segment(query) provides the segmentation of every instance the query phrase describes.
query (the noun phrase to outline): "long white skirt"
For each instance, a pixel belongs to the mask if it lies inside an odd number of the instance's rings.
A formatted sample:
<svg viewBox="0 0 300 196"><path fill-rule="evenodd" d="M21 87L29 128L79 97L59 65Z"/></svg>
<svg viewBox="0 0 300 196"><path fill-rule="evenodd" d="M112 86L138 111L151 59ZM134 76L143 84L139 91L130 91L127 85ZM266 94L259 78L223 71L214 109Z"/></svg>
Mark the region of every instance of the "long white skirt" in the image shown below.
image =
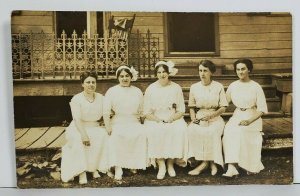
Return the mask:
<svg viewBox="0 0 300 196"><path fill-rule="evenodd" d="M264 167L261 161L262 137L262 119L260 118L254 122L247 126L239 126L239 121L248 119L252 116L256 109L249 109L245 111L241 111L240 109L236 109L233 115L225 126L223 140L224 155L225 159L225 163L238 163L239 166L250 172L257 173L264 169Z"/></svg>
<svg viewBox="0 0 300 196"><path fill-rule="evenodd" d="M126 117L115 117L112 122L112 133L110 137L109 146L109 165L112 167L116 166L124 168L133 169L144 169L148 166L149 162L147 155L147 140L146 133L143 126L134 116L130 116Z"/></svg>
<svg viewBox="0 0 300 196"><path fill-rule="evenodd" d="M221 117L217 117L212 120L214 121L209 121L209 122L208 126L201 126L197 124L191 123L188 127L189 150L189 158L193 157L197 160L206 161L214 161L214 163L218 164L223 167L224 163L223 164L222 145L222 141L221 139L223 132L225 124L223 119Z"/></svg>
<svg viewBox="0 0 300 196"><path fill-rule="evenodd" d="M105 129L98 126L97 122L91 124L85 127L87 133L90 140L90 146L86 146L82 144L81 136L75 125L73 120L70 125L66 129L66 144L62 148L61 173L61 178L63 182L67 182L76 176L85 171L91 172L98 171L105 173L108 171L108 148L107 150L108 135Z"/></svg>
<svg viewBox="0 0 300 196"><path fill-rule="evenodd" d="M181 119L175 121L171 123L158 123L154 121L146 121L145 124L147 130L148 144L148 154L149 158L154 159L164 158L165 159L169 158L174 159L178 159L182 160L186 162L188 153L187 125L185 121L181 117Z"/></svg>

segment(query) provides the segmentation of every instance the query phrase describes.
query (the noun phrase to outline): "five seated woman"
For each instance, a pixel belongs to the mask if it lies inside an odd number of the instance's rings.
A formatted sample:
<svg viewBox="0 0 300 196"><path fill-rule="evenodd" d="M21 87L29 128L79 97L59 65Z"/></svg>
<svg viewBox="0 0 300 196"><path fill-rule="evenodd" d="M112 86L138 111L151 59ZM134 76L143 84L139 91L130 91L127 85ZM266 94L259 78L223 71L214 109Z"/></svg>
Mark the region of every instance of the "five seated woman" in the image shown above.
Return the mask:
<svg viewBox="0 0 300 196"><path fill-rule="evenodd" d="M115 169L115 180L122 180L124 167L135 173L137 169L145 169L151 165L158 166L157 179L164 179L166 171L170 177L176 176L174 163L185 166L189 159L194 159L201 162L197 167L187 173L191 175L197 175L210 166L211 175L216 175L219 167L224 168L224 159L227 166L227 172L222 176L231 177L239 174L237 167L241 167L249 173L257 173L264 168L261 162L262 136L262 114L267 113L267 106L264 92L259 84L250 79L249 74L253 68L252 60L247 59L240 59L234 63L234 70L240 79L230 84L226 93L222 84L211 79L217 68L212 61L202 60L198 66L200 81L191 85L188 104L191 121L188 126L183 117L185 112L185 106L182 88L169 79L177 73L174 63L170 61L160 61L156 63L155 68L156 81L148 86L143 97L142 90L130 84L137 79L138 73L135 69L124 64L116 70L116 77L120 83L108 89L104 97L100 94L95 92L97 75L92 72L86 72L81 75L81 80L83 91L73 97L70 103L73 119L70 125L66 130L66 138L67 142L62 149L61 177L64 182L72 180L75 176L79 175L79 184L87 184L86 172L92 172L95 178L100 176L98 171L105 173L110 171L110 167ZM232 116L226 124L221 116L230 102L237 106ZM106 127L99 127L99 121L102 116Z"/></svg>

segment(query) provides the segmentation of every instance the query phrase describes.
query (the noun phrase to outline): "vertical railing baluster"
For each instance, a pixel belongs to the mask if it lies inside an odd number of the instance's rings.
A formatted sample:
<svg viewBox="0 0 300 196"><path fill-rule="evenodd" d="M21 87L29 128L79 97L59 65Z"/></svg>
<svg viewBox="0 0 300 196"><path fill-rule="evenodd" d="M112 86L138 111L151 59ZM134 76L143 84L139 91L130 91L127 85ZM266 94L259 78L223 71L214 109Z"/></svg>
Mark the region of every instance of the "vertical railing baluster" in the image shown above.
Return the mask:
<svg viewBox="0 0 300 196"><path fill-rule="evenodd" d="M76 44L77 38L78 38L76 33L74 29L73 35L72 33L73 45L73 53L74 67L74 71L73 75L75 80L76 76L76 70L77 70L76 68L78 64L77 63L77 58L76 56L77 52L76 54L77 48L76 50L77 45ZM70 74L71 76L71 73Z"/></svg>
<svg viewBox="0 0 300 196"><path fill-rule="evenodd" d="M85 29L82 35L82 36L84 43L84 56L85 70L83 71L86 71L88 66L87 57L87 48L86 44L87 46L86 39L86 34L87 36Z"/></svg>
<svg viewBox="0 0 300 196"><path fill-rule="evenodd" d="M104 39L105 54L105 75L107 79L108 77L108 70L109 62L109 58L108 54L109 56L108 49L108 44L110 40L111 39L113 38L106 38L108 39Z"/></svg>
<svg viewBox="0 0 300 196"><path fill-rule="evenodd" d="M20 30L19 35L19 50L20 64L20 79L23 79L23 72L22 68L23 70L23 66L22 63L23 65L23 61L22 58L23 60L22 53L22 41L21 37L22 35Z"/></svg>
<svg viewBox="0 0 300 196"><path fill-rule="evenodd" d="M56 45L56 39L57 41L56 36L53 32L51 35L51 37L53 45L52 49L51 53L52 51L52 55L51 55L53 59L52 60L52 70L53 74L52 77L55 78L55 51L56 47L55 43Z"/></svg>
<svg viewBox="0 0 300 196"><path fill-rule="evenodd" d="M151 50L150 48L151 46L150 35L150 31L148 28L146 37L147 39L147 50L148 56L147 60L148 66L148 77L151 77L151 70L150 65L151 67L151 61L150 63L151 59L150 60L151 53L150 49Z"/></svg>
<svg viewBox="0 0 300 196"><path fill-rule="evenodd" d="M34 78L33 65L33 34L31 29L30 34L30 64L31 78L33 79Z"/></svg>
<svg viewBox="0 0 300 196"><path fill-rule="evenodd" d="M95 70L98 76L98 65L97 50L97 46L98 34L95 34L94 37L94 48L95 62L94 60L95 64Z"/></svg>
<svg viewBox="0 0 300 196"><path fill-rule="evenodd" d="M41 51L42 55L42 66L41 70L42 74L41 72L42 76L42 79L46 78L44 76L44 56L45 56L44 52L44 48L45 36L43 30L41 31L42 45Z"/></svg>
<svg viewBox="0 0 300 196"><path fill-rule="evenodd" d="M116 63L118 67L119 66L121 62L121 60L119 54L119 43L121 39L122 38L116 37L114 41L115 41L115 53L116 57L115 55L116 58L111 69L113 73L114 67L114 66Z"/></svg>
<svg viewBox="0 0 300 196"><path fill-rule="evenodd" d="M66 45L65 41L66 37L65 31L63 29L61 37L62 39L63 54L63 79L66 79L66 56L65 52L66 54L66 50L65 46L66 48L65 44Z"/></svg>
<svg viewBox="0 0 300 196"><path fill-rule="evenodd" d="M137 53L137 63L139 70L139 72L141 72L140 56L140 33L138 29L137 30L137 41L136 39L137 47L136 49L138 50L136 51ZM143 76L146 76L144 74L143 72ZM141 76L141 73L139 73L140 74Z"/></svg>

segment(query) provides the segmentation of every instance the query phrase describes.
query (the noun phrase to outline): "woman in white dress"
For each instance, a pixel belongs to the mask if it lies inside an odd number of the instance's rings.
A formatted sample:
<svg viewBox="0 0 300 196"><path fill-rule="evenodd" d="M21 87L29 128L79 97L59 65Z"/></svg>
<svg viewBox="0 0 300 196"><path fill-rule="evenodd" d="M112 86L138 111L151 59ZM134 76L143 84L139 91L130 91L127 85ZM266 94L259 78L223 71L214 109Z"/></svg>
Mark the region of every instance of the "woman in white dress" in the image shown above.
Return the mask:
<svg viewBox="0 0 300 196"><path fill-rule="evenodd" d="M150 85L145 92L144 102L145 126L147 127L148 143L148 155L151 160L155 160L158 164L159 170L157 175L157 179L163 179L167 170L169 175L169 176L173 177L177 175L174 169L174 163L175 159L187 160L187 152L188 148L187 137L187 125L183 118L183 116L185 109L184 99L181 87L177 84L169 80L169 75L175 75L177 71L174 67L174 63L170 61L167 62L163 61L159 61L155 66L155 73L158 79L158 80ZM167 161L167 169L166 168L166 163Z"/></svg>
<svg viewBox="0 0 300 196"><path fill-rule="evenodd" d="M99 126L99 121L102 117L103 97L101 94L95 92L97 75L93 72L85 72L80 77L81 83L84 90L80 93L75 95L71 100L70 104L73 120L66 129L66 143L62 148L61 173L61 178L63 182L67 182L71 180L76 176L79 175L79 184L86 184L87 182L86 172L93 172L93 177L96 178L100 177L98 171L105 173L108 169L107 145L108 135L105 129Z"/></svg>
<svg viewBox="0 0 300 196"><path fill-rule="evenodd" d="M252 71L253 67L252 61L248 59L240 59L234 63L234 69L239 79L229 85L226 93L228 102L232 102L236 107L235 111L230 119L227 123L224 130L223 143L225 162L228 166L228 171L222 176L231 177L239 174L237 167L238 166L251 173L259 173L264 167L261 161L262 137L262 121L261 116L268 112L265 96L262 88L258 83L250 79L249 74Z"/></svg>
<svg viewBox="0 0 300 196"><path fill-rule="evenodd" d="M189 157L193 157L198 160L202 161L202 163L190 172L189 175L198 175L210 165L211 171L211 175L215 175L217 172L217 164L223 167L222 143L221 138L223 132L225 123L220 115L223 113L228 105L223 85L220 83L212 80L211 77L216 70L214 63L208 60L204 60L200 62L199 69L199 73L201 81L192 85L190 89L189 98L189 103L191 123L188 127L189 149Z"/></svg>
<svg viewBox="0 0 300 196"><path fill-rule="evenodd" d="M146 169L148 163L147 156L147 138L143 126L139 120L142 115L143 95L140 89L132 85L131 86L131 81L135 81L137 78L137 73L134 69L124 65L122 65L117 69L116 74L119 84L109 88L105 95L104 110L104 120L106 128L109 134L111 134L109 148L109 165L115 168L115 180L122 180L123 171L122 168L132 169L134 171L137 169Z"/></svg>

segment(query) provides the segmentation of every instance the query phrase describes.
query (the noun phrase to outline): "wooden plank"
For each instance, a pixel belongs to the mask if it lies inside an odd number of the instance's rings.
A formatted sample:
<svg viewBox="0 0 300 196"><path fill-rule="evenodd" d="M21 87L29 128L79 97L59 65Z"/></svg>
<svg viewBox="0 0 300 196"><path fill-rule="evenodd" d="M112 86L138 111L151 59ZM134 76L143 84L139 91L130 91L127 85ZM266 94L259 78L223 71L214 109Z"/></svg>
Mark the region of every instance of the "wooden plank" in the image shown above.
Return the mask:
<svg viewBox="0 0 300 196"><path fill-rule="evenodd" d="M292 25L241 25L239 26L219 26L219 28L220 34L229 33L269 33L283 32L287 33L291 33L292 31Z"/></svg>
<svg viewBox="0 0 300 196"><path fill-rule="evenodd" d="M38 149L47 147L49 144L54 142L58 137L60 135L64 132L66 127L51 127L41 138L32 145L27 148L28 149Z"/></svg>
<svg viewBox="0 0 300 196"><path fill-rule="evenodd" d="M16 128L15 131L15 141L16 141L22 137L22 136L28 132L29 128Z"/></svg>
<svg viewBox="0 0 300 196"><path fill-rule="evenodd" d="M21 15L24 16L51 16L53 15L53 11L31 11L23 10L25 11L21 11Z"/></svg>
<svg viewBox="0 0 300 196"><path fill-rule="evenodd" d="M49 131L50 127L49 126L43 134L42 134L37 138L29 145L24 149L30 149L30 147L38 141L40 140L38 139L40 139Z"/></svg>
<svg viewBox="0 0 300 196"><path fill-rule="evenodd" d="M18 32L29 33L31 31L35 33L40 33L42 31L46 33L52 33L53 31L53 26L50 25L46 26L43 25L39 26L31 26L15 25L11 25L12 34L13 33L20 33Z"/></svg>
<svg viewBox="0 0 300 196"><path fill-rule="evenodd" d="M278 16L274 17L270 16L256 16L238 15L223 15L219 17L219 24L222 25L242 25L249 24L247 25L260 24L290 24L291 26L292 22L292 18L289 16Z"/></svg>
<svg viewBox="0 0 300 196"><path fill-rule="evenodd" d="M276 119L272 119L272 120L268 122L271 123L273 125L279 130L283 133L291 133L292 131L292 124L282 120L281 118L274 118Z"/></svg>
<svg viewBox="0 0 300 196"><path fill-rule="evenodd" d="M24 149L30 145L38 138L45 133L45 131L49 128L47 127L41 127L39 128L30 128L30 130L20 139L16 141L16 149Z"/></svg>
<svg viewBox="0 0 300 196"><path fill-rule="evenodd" d="M287 57L292 56L292 50L290 49L263 49L259 50L224 50L220 51L220 53L222 57L239 58L247 56L248 58L259 57L271 57L269 56L276 57Z"/></svg>
<svg viewBox="0 0 300 196"><path fill-rule="evenodd" d="M271 128L272 126L272 131L275 133L283 133L287 132L286 129L280 126L277 125L280 123L277 123L278 119L277 118L273 118L271 119L265 119L264 122L270 126Z"/></svg>
<svg viewBox="0 0 300 196"><path fill-rule="evenodd" d="M291 118L284 118L282 119L288 122L293 123L293 119Z"/></svg>
<svg viewBox="0 0 300 196"><path fill-rule="evenodd" d="M283 32L279 33L254 33L232 34L220 34L220 42L231 42L238 41L236 42L243 41L250 41L248 42L257 41L291 41L292 39L292 33L288 32Z"/></svg>
<svg viewBox="0 0 300 196"><path fill-rule="evenodd" d="M286 49L286 48L291 49L292 47L292 41L258 41L256 42L221 42L220 45L221 50L229 50L246 49Z"/></svg>
<svg viewBox="0 0 300 196"><path fill-rule="evenodd" d="M152 26L151 28L148 26L140 26L136 27L134 24L132 31L133 30L134 33L138 28L141 33L146 33L148 29L149 29L151 33L161 33L161 35L164 31L164 27L162 26Z"/></svg>
<svg viewBox="0 0 300 196"><path fill-rule="evenodd" d="M61 148L65 143L66 142L65 137L65 131L63 131L54 141L47 146L47 148Z"/></svg>
<svg viewBox="0 0 300 196"><path fill-rule="evenodd" d="M151 27L152 26L163 26L163 17L159 17L161 16L157 17L136 17L134 22L134 26L149 26L150 29Z"/></svg>
<svg viewBox="0 0 300 196"><path fill-rule="evenodd" d="M33 81L32 83L28 83L26 84L22 83L14 86L13 93L14 91L14 96L55 96L64 95L63 83L48 83L47 82L41 83L36 83ZM45 87L45 84L50 84L46 86L48 87L47 88L43 88Z"/></svg>
<svg viewBox="0 0 300 196"><path fill-rule="evenodd" d="M274 130L274 127L272 126L268 123L266 123L266 120L268 119L263 119L263 130L264 134L268 136L269 135L271 135Z"/></svg>
<svg viewBox="0 0 300 196"><path fill-rule="evenodd" d="M189 63L190 64L198 64L201 60L205 59L212 60L214 63L219 64L230 64L232 67L233 62L237 59L235 58L225 58L222 56L220 57L209 57L211 58L205 57L184 57L173 59L173 61L177 64ZM253 61L255 68L257 63L263 64L274 63L287 63L291 64L292 62L292 58L290 57L265 57L261 58L257 57L255 57L251 59Z"/></svg>
<svg viewBox="0 0 300 196"><path fill-rule="evenodd" d="M50 25L52 26L54 21L52 16L13 16L11 20L11 24L14 25L21 25L28 26L26 25L33 26L45 26Z"/></svg>
<svg viewBox="0 0 300 196"><path fill-rule="evenodd" d="M163 16L163 12L111 12L111 15L117 17L132 17L134 13L135 15L136 13L136 17L161 17Z"/></svg>
<svg viewBox="0 0 300 196"><path fill-rule="evenodd" d="M254 71L253 69L254 73L256 70L275 69L278 70L283 69L287 69L292 68L292 63L255 63L254 66ZM227 64L225 68L228 70L233 70L233 65L231 64Z"/></svg>

